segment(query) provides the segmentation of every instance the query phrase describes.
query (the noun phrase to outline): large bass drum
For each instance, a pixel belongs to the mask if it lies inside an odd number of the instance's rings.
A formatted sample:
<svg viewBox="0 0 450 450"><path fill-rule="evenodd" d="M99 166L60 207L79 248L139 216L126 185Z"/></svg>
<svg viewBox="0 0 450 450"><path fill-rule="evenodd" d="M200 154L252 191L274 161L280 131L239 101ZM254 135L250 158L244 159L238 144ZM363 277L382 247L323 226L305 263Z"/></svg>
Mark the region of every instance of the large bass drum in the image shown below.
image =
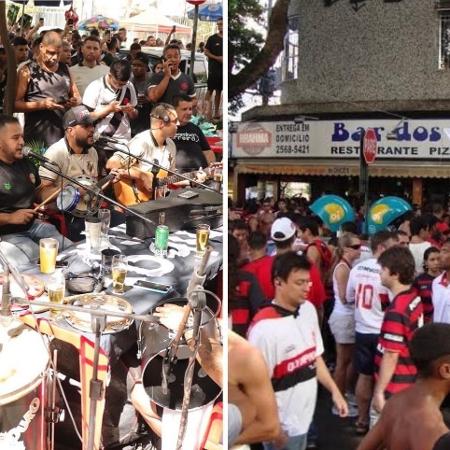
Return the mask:
<svg viewBox="0 0 450 450"><path fill-rule="evenodd" d="M2 346L0 353L0 450L47 450L47 424L45 415L47 391L46 386L46 373L49 362L49 356L44 342L39 334L35 331L15 320L7 326L0 322L0 342Z"/></svg>
<svg viewBox="0 0 450 450"><path fill-rule="evenodd" d="M190 351L183 337L181 338L177 353L176 362L172 365L170 374L168 378L168 387L165 394L162 387L162 374L163 362L170 344L175 336L176 332L168 329L161 324L147 323L143 322L139 330L139 339L141 348L143 375L143 385L150 398L159 406L175 410L181 410L184 392L184 378L189 360ZM196 360L194 371L189 409L194 409L202 407L214 401L220 395L221 389L206 373ZM214 312L206 306L202 313L201 327L209 329L208 334L213 336L218 325ZM173 303L181 306L186 303L186 299L172 299L154 307L161 306L168 303Z"/></svg>

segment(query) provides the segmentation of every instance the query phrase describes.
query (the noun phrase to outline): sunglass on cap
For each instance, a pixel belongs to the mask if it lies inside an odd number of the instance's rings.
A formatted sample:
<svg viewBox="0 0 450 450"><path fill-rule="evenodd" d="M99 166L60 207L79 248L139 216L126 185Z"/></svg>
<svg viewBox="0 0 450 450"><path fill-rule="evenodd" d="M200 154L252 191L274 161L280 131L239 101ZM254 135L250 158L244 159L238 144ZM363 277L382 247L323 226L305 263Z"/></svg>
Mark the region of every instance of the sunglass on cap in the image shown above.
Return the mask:
<svg viewBox="0 0 450 450"><path fill-rule="evenodd" d="M356 244L352 245L348 246L348 247L353 249L355 250L359 250L361 248L361 244Z"/></svg>

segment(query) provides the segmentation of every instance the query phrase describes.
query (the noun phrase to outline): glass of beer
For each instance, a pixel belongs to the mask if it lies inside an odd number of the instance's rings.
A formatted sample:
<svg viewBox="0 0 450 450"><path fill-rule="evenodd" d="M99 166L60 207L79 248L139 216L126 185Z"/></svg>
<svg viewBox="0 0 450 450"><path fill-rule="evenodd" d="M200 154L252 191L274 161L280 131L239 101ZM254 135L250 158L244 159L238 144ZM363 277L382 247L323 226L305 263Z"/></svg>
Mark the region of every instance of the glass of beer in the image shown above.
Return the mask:
<svg viewBox="0 0 450 450"><path fill-rule="evenodd" d="M197 257L201 257L203 256L208 245L210 229L210 226L207 224L199 224L196 229L196 255Z"/></svg>
<svg viewBox="0 0 450 450"><path fill-rule="evenodd" d="M57 240L52 238L45 238L40 240L39 244L40 248L40 270L42 273L49 274L55 272L56 259L58 252L58 248L59 244Z"/></svg>
<svg viewBox="0 0 450 450"><path fill-rule="evenodd" d="M65 279L64 275L62 271L58 271L52 276L48 282L47 287L48 296L50 303L62 304L65 296ZM58 317L61 310L55 309L51 309L51 314L54 318Z"/></svg>
<svg viewBox="0 0 450 450"><path fill-rule="evenodd" d="M127 260L126 256L122 255L114 255L112 259L111 270L112 278L113 282L112 289L114 293L122 293L124 292L126 273L127 275Z"/></svg>

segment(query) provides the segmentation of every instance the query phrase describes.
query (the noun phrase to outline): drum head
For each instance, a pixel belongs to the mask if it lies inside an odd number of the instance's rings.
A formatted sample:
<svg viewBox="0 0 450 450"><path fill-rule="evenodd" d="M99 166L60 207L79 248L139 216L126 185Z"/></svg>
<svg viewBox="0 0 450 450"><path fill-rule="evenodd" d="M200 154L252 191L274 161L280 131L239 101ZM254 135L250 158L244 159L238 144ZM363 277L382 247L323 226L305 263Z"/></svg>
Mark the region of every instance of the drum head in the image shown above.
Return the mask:
<svg viewBox="0 0 450 450"><path fill-rule="evenodd" d="M56 201L57 206L60 211L64 211L69 212L73 210L76 206L80 198L80 194L76 188L72 186L66 186L58 195Z"/></svg>
<svg viewBox="0 0 450 450"><path fill-rule="evenodd" d="M110 295L89 293L70 297L66 300L74 306L86 308L86 310L92 309L126 313L132 314L132 307L129 302L121 298ZM69 311L64 314L67 322L75 328L85 332L93 332L91 322L91 314L73 311ZM121 318L116 316L107 316L106 321L106 327L103 333L109 334L118 332L128 328L133 323L132 319Z"/></svg>
<svg viewBox="0 0 450 450"><path fill-rule="evenodd" d="M160 406L174 410L181 410L182 406L184 391L184 379L189 360L185 359L178 360L171 366L171 370L168 379L168 387L166 395L161 387L162 377L162 364L165 352L165 350L149 360L143 372L143 385L151 400ZM192 383L191 396L189 405L189 409L194 409L199 408L212 402L218 397L221 391L220 387L211 379L201 367L199 363L195 361L194 373Z"/></svg>
<svg viewBox="0 0 450 450"><path fill-rule="evenodd" d="M39 333L35 331L16 320L12 320L11 324L0 323L0 342L2 346L0 353L0 406L13 402L27 394L40 384L42 376L49 362L49 357L45 343Z"/></svg>

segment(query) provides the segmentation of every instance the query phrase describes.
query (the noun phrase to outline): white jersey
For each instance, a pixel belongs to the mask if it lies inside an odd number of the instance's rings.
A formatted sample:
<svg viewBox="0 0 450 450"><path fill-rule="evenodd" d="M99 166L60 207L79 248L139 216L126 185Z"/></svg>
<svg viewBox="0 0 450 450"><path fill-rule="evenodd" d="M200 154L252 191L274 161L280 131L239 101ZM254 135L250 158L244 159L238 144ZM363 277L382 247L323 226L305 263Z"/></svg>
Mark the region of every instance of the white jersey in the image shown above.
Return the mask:
<svg viewBox="0 0 450 450"><path fill-rule="evenodd" d="M432 289L433 317L433 322L450 323L450 286L448 280L447 272L444 272L439 276L434 279L432 285Z"/></svg>
<svg viewBox="0 0 450 450"><path fill-rule="evenodd" d="M387 289L381 285L380 273L381 269L376 258L371 258L361 262L352 269L348 280L346 297L348 302L355 302L355 326L356 332L364 334L380 334L384 313L382 308L388 305L391 294Z"/></svg>

